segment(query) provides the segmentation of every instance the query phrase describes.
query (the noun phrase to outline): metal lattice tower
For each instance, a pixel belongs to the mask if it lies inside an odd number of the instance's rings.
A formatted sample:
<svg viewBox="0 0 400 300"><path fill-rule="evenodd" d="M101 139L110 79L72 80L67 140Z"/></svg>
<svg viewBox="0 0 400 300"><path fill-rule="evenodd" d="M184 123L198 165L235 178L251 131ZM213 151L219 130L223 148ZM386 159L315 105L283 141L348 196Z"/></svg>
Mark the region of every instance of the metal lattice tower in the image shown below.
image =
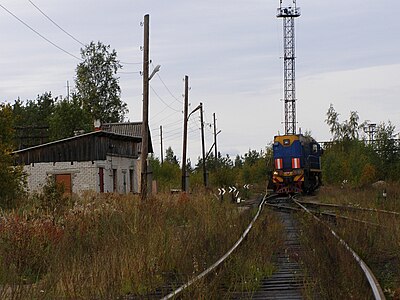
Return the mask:
<svg viewBox="0 0 400 300"><path fill-rule="evenodd" d="M284 102L285 124L285 135L296 134L296 104L295 81L295 33L294 18L299 17L300 15L300 8L296 7L296 0L292 0L294 5L282 8L282 0L280 0L280 6L277 11L277 18L283 18L283 29L284 51Z"/></svg>
<svg viewBox="0 0 400 300"><path fill-rule="evenodd" d="M374 123L369 123L364 127L364 131L367 135L368 133L368 143L372 145L374 142L374 138L376 131L376 124Z"/></svg>

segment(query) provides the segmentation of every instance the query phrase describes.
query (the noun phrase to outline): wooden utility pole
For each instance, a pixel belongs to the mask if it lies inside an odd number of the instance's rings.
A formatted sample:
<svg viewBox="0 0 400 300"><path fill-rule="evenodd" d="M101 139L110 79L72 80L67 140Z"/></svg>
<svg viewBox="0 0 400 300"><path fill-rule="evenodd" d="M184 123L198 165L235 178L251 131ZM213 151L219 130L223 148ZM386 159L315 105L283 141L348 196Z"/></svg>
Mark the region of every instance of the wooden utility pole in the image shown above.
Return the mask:
<svg viewBox="0 0 400 300"><path fill-rule="evenodd" d="M207 182L206 163L205 148L204 129L203 110L203 105L201 102L200 105L201 129L202 148L202 152L203 168L203 178L204 186L207 187Z"/></svg>
<svg viewBox="0 0 400 300"><path fill-rule="evenodd" d="M142 132L141 157L141 199L146 201L147 195L147 168L148 146L148 117L149 95L149 16L147 13L144 17L144 34L143 57L143 109Z"/></svg>
<svg viewBox="0 0 400 300"><path fill-rule="evenodd" d="M214 151L215 155L215 161L217 164L218 158L217 143L217 139L216 122L216 117L215 113L213 113L214 129L214 145L215 149L214 147L215 153Z"/></svg>
<svg viewBox="0 0 400 300"><path fill-rule="evenodd" d="M183 137L183 141L182 162L182 192L186 192L187 191L186 182L186 161L187 141L187 133L188 113L188 77L186 74L185 79L185 84L184 105L184 120Z"/></svg>
<svg viewBox="0 0 400 300"><path fill-rule="evenodd" d="M67 79L67 87L66 85L67 89L67 99L69 102L70 98L70 89L69 82Z"/></svg>
<svg viewBox="0 0 400 300"><path fill-rule="evenodd" d="M161 153L161 164L163 164L163 136L162 129L162 125L160 125L160 137Z"/></svg>

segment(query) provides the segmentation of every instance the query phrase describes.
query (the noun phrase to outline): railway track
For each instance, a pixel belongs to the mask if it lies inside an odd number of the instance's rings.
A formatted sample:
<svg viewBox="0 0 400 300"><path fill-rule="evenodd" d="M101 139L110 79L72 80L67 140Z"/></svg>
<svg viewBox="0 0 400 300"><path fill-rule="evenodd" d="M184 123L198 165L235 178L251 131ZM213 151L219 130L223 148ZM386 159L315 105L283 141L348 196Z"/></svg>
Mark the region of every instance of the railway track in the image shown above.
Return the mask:
<svg viewBox="0 0 400 300"><path fill-rule="evenodd" d="M255 293L244 293L240 295L235 295L235 299L302 299L302 290L306 281L303 272L299 258L304 251L300 246L299 237L299 229L293 216L293 214L301 211L310 214L321 223L321 221L316 215L327 219L334 222L339 218L353 222L359 222L371 226L379 226L379 224L339 215L328 211L321 211L321 207L331 209L333 205L324 205L320 206L315 202L307 202L289 198L272 197L264 204L277 211L285 227L286 237L284 248L278 255L276 262L278 270L269 278L262 280L260 287ZM385 299L385 297L379 283L370 269L354 250L331 229L329 228L333 238L337 239L342 246L350 253L361 269L370 286L374 299ZM394 216L399 216L396 212L373 210L365 208L359 208L335 206L336 209L341 210L345 209L350 210L385 213ZM303 205L307 205L318 209L310 210ZM318 294L313 296L318 298Z"/></svg>
<svg viewBox="0 0 400 300"><path fill-rule="evenodd" d="M377 279L368 266L361 258L342 238L333 230L325 223L321 222L319 218L303 205L298 201L294 199L294 202L299 206L307 213L309 214L322 225L328 229L334 237L334 238L338 240L341 245L350 253L361 269L364 275L367 280L373 295L374 299L386 299L383 292Z"/></svg>
<svg viewBox="0 0 400 300"><path fill-rule="evenodd" d="M229 299L294 299L302 299L302 288L304 280L304 275L299 260L301 249L299 238L299 233L296 220L291 216L292 210L281 210L276 212L283 225L285 237L284 243L282 248L276 256L274 263L276 267L276 272L270 277L262 279L259 284L259 288L255 291L251 292L237 292L229 295ZM265 204L271 203L288 202L289 198L287 197L279 197L274 195L267 200Z"/></svg>
<svg viewBox="0 0 400 300"><path fill-rule="evenodd" d="M251 299L302 299L302 290L304 279L304 275L299 260L301 249L299 238L299 229L290 211L278 211L277 213L284 227L285 235L284 247L278 254L275 263L278 270L269 278L263 279L260 284L260 288L255 292L250 295L248 294L241 295L237 298L246 298L251 295Z"/></svg>
<svg viewBox="0 0 400 300"><path fill-rule="evenodd" d="M275 262L277 270L270 278L266 278L261 281L259 289L254 292L233 293L229 294L229 298L234 299L302 299L302 290L304 277L300 263L300 256L301 248L299 240L299 230L295 220L289 212L285 211L281 211L276 213L278 214L283 224L286 238L285 237L284 245L280 252L277 254ZM219 266L235 249L243 240L250 230L252 225L257 219L265 203L270 202L280 202L278 201L288 202L289 198L285 197L278 197L274 195L268 197L264 196L262 201L259 199L254 199L240 205L243 207L249 208L257 205L259 209L256 215L247 229L238 242L218 261L213 265L191 280L166 296L162 299L169 299L175 297L198 280L202 278Z"/></svg>
<svg viewBox="0 0 400 300"><path fill-rule="evenodd" d="M265 205L274 210L281 220L284 227L285 237L284 245L280 252L277 254L275 262L277 271L271 277L261 280L258 290L253 292L235 293L228 296L233 299L303 299L303 291L304 285L307 281L303 272L302 265L300 258L304 253L299 240L299 227L296 220L293 215L299 212L305 212L313 216L313 218L321 222L317 215L331 218L331 222L337 215L327 212L321 212L320 207L332 208L332 206L324 204L317 209L319 203L293 199L292 197L264 196L261 201L260 198L241 204L242 209L251 207L258 206L258 210L255 216L241 237L230 250L211 266L185 283L177 282L158 290L154 293L142 298L126 298L130 299L164 299L179 298L182 292L201 279L207 276L213 276L212 274L234 251L243 241L256 221ZM374 275L365 263L333 230L329 228L334 238L350 253L364 273L370 286L375 299L385 299L384 295ZM384 212L397 217L396 213ZM351 221L364 221L353 218ZM306 206L313 208L310 211ZM341 209L340 205L334 208ZM325 222L320 224L327 226Z"/></svg>
<svg viewBox="0 0 400 300"><path fill-rule="evenodd" d="M333 237L338 240L341 245L351 254L362 270L370 286L373 295L375 299L385 299L384 294L376 278L370 269L354 250L334 231L325 223L320 220L317 216L326 218L330 221L335 223L338 219L342 219L353 222L359 222L371 226L380 226L379 224L366 221L341 215L336 212L336 213L321 211L320 207L331 208L333 207L338 210L366 211L370 212L371 211L398 216L398 212L394 212L364 208L357 208L345 206L329 204L324 204L316 202L301 201L297 199L293 198L293 202L281 204L279 203L267 203L265 204L277 210L289 212L303 211L311 215L316 220L330 231ZM309 209L305 206L310 206L315 209ZM294 202L296 206L293 205Z"/></svg>

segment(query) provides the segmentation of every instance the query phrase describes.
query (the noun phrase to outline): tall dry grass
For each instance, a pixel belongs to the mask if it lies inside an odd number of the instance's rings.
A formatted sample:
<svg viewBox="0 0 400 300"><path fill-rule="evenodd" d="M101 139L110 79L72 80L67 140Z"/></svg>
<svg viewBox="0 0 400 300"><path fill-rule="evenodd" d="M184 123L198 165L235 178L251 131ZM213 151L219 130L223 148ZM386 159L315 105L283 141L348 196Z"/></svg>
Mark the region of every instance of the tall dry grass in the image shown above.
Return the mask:
<svg viewBox="0 0 400 300"><path fill-rule="evenodd" d="M160 195L143 202L134 196L122 196L111 194L96 195L88 194L81 198L64 202L58 213L39 205L34 200L25 202L25 206L13 211L5 211L1 212L0 231L0 299L111 299L128 294L135 295L143 295L152 292L170 281L183 282L215 261L233 245L248 224L252 216L252 212L240 213L235 205L228 202L222 202L207 194L191 195ZM268 258L271 254L266 254L260 258ZM269 237L264 243L271 242Z"/></svg>
<svg viewBox="0 0 400 300"><path fill-rule="evenodd" d="M305 299L373 299L368 284L359 267L352 257L344 248L330 233L326 228L315 222L312 218L307 216L300 222L302 226L301 242L304 250L301 256L306 277L304 293Z"/></svg>
<svg viewBox="0 0 400 300"><path fill-rule="evenodd" d="M217 268L212 275L205 278L186 291L180 296L184 299L235 299L246 296L250 298L253 293L258 290L262 280L271 276L276 269L274 257L282 247L284 242L284 231L281 219L269 210L264 210L244 241L231 255L224 264Z"/></svg>
<svg viewBox="0 0 400 300"><path fill-rule="evenodd" d="M333 211L339 214L376 224L379 226L369 225L357 222L353 222L339 219L333 228L359 255L371 268L379 281L387 297L396 299L400 298L400 218L386 214L371 212L349 211ZM382 187L372 187L361 189L324 187L317 196L318 201L359 207L383 209L400 212L400 184L392 183ZM320 239L318 230L309 224L306 228L307 234L312 237L306 239L306 244L310 244L311 257L316 260L319 269L336 268L331 252L332 250L327 239ZM322 276L319 283L322 290L333 293L341 286L334 281L329 281L329 275L327 271L326 276ZM353 267L349 262L348 270L335 272L342 280L353 279L350 271ZM386 199L382 195L384 187L387 194ZM311 270L312 273L321 273L317 270ZM350 276L346 275L347 271Z"/></svg>

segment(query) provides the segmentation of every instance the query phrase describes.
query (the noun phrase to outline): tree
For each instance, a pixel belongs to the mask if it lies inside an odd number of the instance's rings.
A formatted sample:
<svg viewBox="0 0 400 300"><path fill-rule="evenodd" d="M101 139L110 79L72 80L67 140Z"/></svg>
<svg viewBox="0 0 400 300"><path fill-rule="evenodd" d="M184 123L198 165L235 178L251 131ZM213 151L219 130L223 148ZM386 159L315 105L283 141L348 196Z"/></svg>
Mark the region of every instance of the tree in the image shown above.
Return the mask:
<svg viewBox="0 0 400 300"><path fill-rule="evenodd" d="M235 168L239 168L239 170L242 166L243 168L244 161L243 163L243 159L238 153L235 158L234 164Z"/></svg>
<svg viewBox="0 0 400 300"><path fill-rule="evenodd" d="M166 155L164 161L171 164L176 165L174 164L179 165L179 163L175 154L171 147L168 147L166 150Z"/></svg>
<svg viewBox="0 0 400 300"><path fill-rule="evenodd" d="M116 75L118 71L122 66L117 59L117 54L115 50L110 51L110 46L105 45L100 42L96 43L92 42L80 51L83 61L79 63L76 69L76 77L75 82L77 90L77 95L82 102L84 109L91 113L94 120L99 119L102 123L113 122L118 122L123 120L124 116L127 112L127 105L121 100L120 96L121 92L119 84L119 79Z"/></svg>
<svg viewBox="0 0 400 300"><path fill-rule="evenodd" d="M248 154L247 152L244 156L244 162L245 166L246 164L251 166L255 164L263 155L262 150L260 153L255 150L250 150L249 148Z"/></svg>
<svg viewBox="0 0 400 300"><path fill-rule="evenodd" d="M57 98L53 98L51 92L46 92L41 95L38 95L36 100L27 100L25 103L19 99L16 100L12 107L14 125L16 129L15 137L17 142L18 148L38 145L49 141L49 120L53 113Z"/></svg>
<svg viewBox="0 0 400 300"><path fill-rule="evenodd" d="M90 132L93 127L93 121L89 112L82 108L81 109L81 104L77 96L74 94L71 100L66 99L62 99L56 103L54 109L54 113L50 116L49 120L50 132L50 140L55 140L73 136L75 132L81 130L84 132Z"/></svg>
<svg viewBox="0 0 400 300"><path fill-rule="evenodd" d="M91 115L83 108L80 100L76 94L71 95L73 100L53 98L51 92L45 92L34 100L27 100L25 103L19 99L15 101L12 107L14 123L16 130L15 136L18 148L32 146L55 140L73 136L75 131L82 130L85 132L91 131L93 127L93 120Z"/></svg>
<svg viewBox="0 0 400 300"><path fill-rule="evenodd" d="M53 98L51 92L46 92L41 95L38 95L36 100L27 100L25 104L19 98L15 101L12 107L14 118L14 126L36 127L43 126L48 126L48 121L54 110L54 106L57 98Z"/></svg>
<svg viewBox="0 0 400 300"><path fill-rule="evenodd" d="M250 150L244 156L244 162L241 168L240 173L240 182L244 184L246 183L259 184L265 184L268 177L268 172L272 171L271 166L269 162L272 158L272 145L266 148L267 151L265 153L262 149L259 153L257 150Z"/></svg>
<svg viewBox="0 0 400 300"><path fill-rule="evenodd" d="M12 155L14 135L13 123L13 115L12 106L5 104L0 104L0 129L1 127L0 136L0 207L12 207L15 203L18 197L22 195L24 191L24 176L21 167L13 167L13 159Z"/></svg>
<svg viewBox="0 0 400 300"><path fill-rule="evenodd" d="M327 119L325 120L329 127L330 127L330 131L333 136L333 140L337 140L340 138L341 134L341 127L338 119L339 117L339 115L335 110L332 104L330 104L330 106L327 112Z"/></svg>
<svg viewBox="0 0 400 300"><path fill-rule="evenodd" d="M365 127L365 122L360 124L359 119L359 114L355 111L351 111L348 119L341 123L339 121L339 114L334 110L332 103L328 109L326 122L330 127L330 131L333 136L333 139L336 143L328 147L322 157L322 165L325 183L338 184L345 180L355 186L360 186L371 183L377 179L377 171L378 161L376 152L362 141L359 140L359 133L361 129Z"/></svg>
<svg viewBox="0 0 400 300"><path fill-rule="evenodd" d="M400 155L399 146L396 142L395 135L395 127L389 120L388 124L382 123L377 126L377 130L375 136L374 147L378 153L380 160L381 173L390 178L396 179L400 170Z"/></svg>
<svg viewBox="0 0 400 300"><path fill-rule="evenodd" d="M333 141L353 140L357 140L359 137L359 131L364 128L366 123L359 124L359 114L355 111L351 111L350 114L349 120L346 120L342 123L339 122L339 114L335 110L331 104L327 112L327 117L326 122L330 127L330 131L333 136Z"/></svg>
<svg viewBox="0 0 400 300"><path fill-rule="evenodd" d="M159 159L154 157L154 153L149 156L149 161L153 174L153 178L158 181L159 186L160 190L167 191L174 188L179 188L181 181L181 171L178 163L171 147L167 148L167 154L169 154L168 159L169 160L165 159L163 164L161 164Z"/></svg>

